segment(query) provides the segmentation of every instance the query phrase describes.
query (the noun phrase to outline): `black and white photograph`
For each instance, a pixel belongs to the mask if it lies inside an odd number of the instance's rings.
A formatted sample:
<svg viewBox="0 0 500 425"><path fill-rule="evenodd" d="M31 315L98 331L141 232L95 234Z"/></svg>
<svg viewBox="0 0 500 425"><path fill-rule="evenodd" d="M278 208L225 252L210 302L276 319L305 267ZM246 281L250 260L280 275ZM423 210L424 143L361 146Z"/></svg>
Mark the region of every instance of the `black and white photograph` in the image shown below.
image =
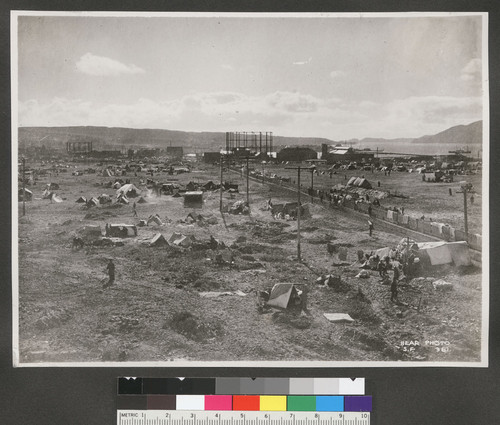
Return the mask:
<svg viewBox="0 0 500 425"><path fill-rule="evenodd" d="M11 16L13 355L15 367L94 366L441 367L488 367L489 302L489 180L488 13L189 13L12 11Z"/></svg>

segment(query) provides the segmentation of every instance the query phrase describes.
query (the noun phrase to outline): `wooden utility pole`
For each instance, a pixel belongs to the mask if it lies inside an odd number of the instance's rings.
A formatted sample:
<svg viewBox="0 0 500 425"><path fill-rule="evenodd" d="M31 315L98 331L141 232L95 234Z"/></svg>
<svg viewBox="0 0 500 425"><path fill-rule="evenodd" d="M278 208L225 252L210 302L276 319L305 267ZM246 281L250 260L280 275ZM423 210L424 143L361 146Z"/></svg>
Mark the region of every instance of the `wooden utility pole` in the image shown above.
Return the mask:
<svg viewBox="0 0 500 425"><path fill-rule="evenodd" d="M223 156L221 153L220 158L220 211L222 215L223 205Z"/></svg>
<svg viewBox="0 0 500 425"><path fill-rule="evenodd" d="M311 190L315 189L314 188L314 172L316 171L316 167L314 165L309 168L309 169L311 173Z"/></svg>
<svg viewBox="0 0 500 425"><path fill-rule="evenodd" d="M472 193L474 192L472 183L466 183L465 181L460 183L461 185L461 190L457 191L457 193L462 193L464 197L464 230L465 234L466 242L468 242L468 220L467 201L467 197L468 193Z"/></svg>
<svg viewBox="0 0 500 425"><path fill-rule="evenodd" d="M22 178L23 196L23 215L24 217L26 213L25 210L26 191L25 184L25 158L23 155L22 160Z"/></svg>
<svg viewBox="0 0 500 425"><path fill-rule="evenodd" d="M244 159L246 162L246 201L248 206L250 205L249 198L249 161L255 159L248 156L245 157L241 159Z"/></svg>
<svg viewBox="0 0 500 425"><path fill-rule="evenodd" d="M249 158L247 155L246 160L246 195L247 203L248 207L250 205L249 202Z"/></svg>
<svg viewBox="0 0 500 425"><path fill-rule="evenodd" d="M299 166L297 167L285 167L285 169L294 169L298 171L297 186L298 190L297 191L297 201L298 205L297 208L297 257L298 261L301 261L301 239L300 226L301 204L301 197L300 199L301 191L300 179L301 171L301 167Z"/></svg>

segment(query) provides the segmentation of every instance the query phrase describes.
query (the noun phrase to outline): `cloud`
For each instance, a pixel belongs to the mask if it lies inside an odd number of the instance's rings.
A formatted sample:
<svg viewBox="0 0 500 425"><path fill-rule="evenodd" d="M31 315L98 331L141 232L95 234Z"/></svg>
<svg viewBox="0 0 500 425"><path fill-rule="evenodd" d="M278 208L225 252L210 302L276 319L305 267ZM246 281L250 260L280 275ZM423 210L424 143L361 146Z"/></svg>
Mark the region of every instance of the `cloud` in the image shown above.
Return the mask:
<svg viewBox="0 0 500 425"><path fill-rule="evenodd" d="M482 69L482 63L480 59L476 58L470 61L461 71L460 79L464 81L480 81L481 77Z"/></svg>
<svg viewBox="0 0 500 425"><path fill-rule="evenodd" d="M322 98L300 92L276 91L260 96L253 96L237 92L212 92L192 94L166 101L160 101L142 98L127 104L98 104L79 99L55 98L48 102L33 100L19 103L19 122L21 126L75 126L79 125L114 126L137 128L160 128L190 131L273 131L278 135L327 137L336 140L369 137L418 137L428 134L433 134L455 125L468 123L482 118L482 105L480 97L442 97L438 96L416 97L395 100L387 103L377 103L369 101L354 102L333 98Z"/></svg>
<svg viewBox="0 0 500 425"><path fill-rule="evenodd" d="M293 62L293 65L297 65L299 66L308 64L312 61L312 57L311 57L306 61L301 61Z"/></svg>
<svg viewBox="0 0 500 425"><path fill-rule="evenodd" d="M80 58L76 64L77 69L82 73L94 76L115 76L125 74L138 74L145 73L145 70L133 64L127 65L110 58L94 55L90 53L86 53Z"/></svg>

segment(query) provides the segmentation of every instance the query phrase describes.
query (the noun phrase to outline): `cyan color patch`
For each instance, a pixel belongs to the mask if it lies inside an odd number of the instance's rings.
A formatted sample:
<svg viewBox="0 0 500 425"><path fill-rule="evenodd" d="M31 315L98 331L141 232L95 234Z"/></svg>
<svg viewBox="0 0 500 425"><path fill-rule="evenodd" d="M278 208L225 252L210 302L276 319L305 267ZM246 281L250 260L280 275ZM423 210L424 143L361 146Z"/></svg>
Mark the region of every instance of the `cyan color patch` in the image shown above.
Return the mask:
<svg viewBox="0 0 500 425"><path fill-rule="evenodd" d="M316 396L316 410L321 411L340 412L344 411L344 396Z"/></svg>

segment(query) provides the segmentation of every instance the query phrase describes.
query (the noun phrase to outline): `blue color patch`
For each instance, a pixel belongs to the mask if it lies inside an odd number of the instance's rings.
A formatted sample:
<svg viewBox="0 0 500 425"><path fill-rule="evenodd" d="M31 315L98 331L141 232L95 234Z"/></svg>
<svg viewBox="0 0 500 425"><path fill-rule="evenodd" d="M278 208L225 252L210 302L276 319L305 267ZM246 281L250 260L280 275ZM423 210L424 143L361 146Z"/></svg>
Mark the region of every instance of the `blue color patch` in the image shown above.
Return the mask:
<svg viewBox="0 0 500 425"><path fill-rule="evenodd" d="M344 396L316 396L316 411L340 412L344 412Z"/></svg>

